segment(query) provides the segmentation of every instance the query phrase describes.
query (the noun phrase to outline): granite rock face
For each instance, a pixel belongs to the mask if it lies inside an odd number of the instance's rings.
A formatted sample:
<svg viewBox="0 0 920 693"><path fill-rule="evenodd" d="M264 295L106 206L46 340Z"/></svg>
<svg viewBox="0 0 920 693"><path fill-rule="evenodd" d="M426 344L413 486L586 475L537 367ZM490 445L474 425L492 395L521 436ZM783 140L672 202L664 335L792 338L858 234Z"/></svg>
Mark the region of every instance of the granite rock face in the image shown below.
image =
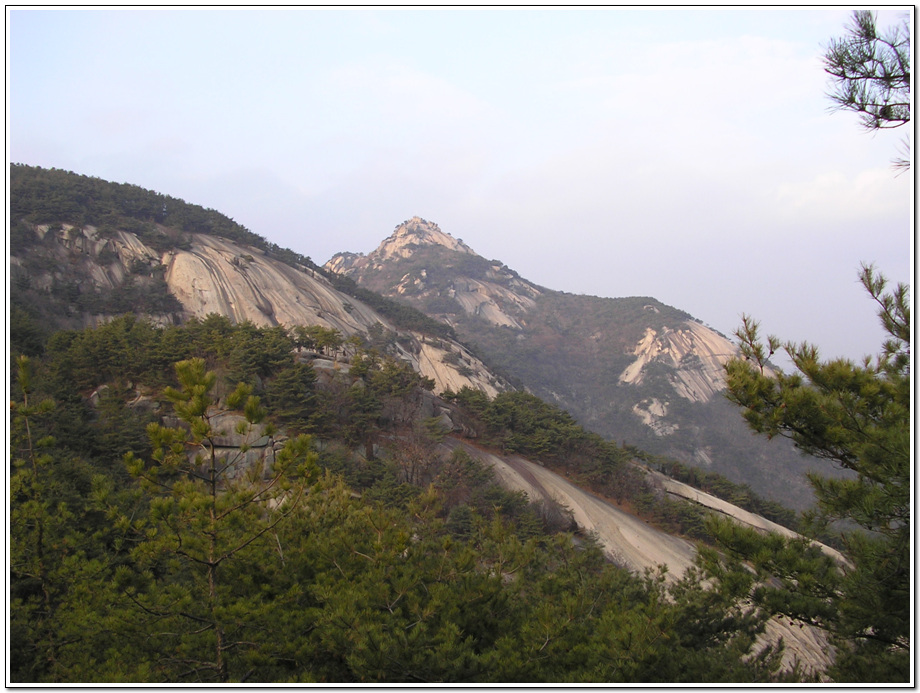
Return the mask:
<svg viewBox="0 0 920 693"><path fill-rule="evenodd" d="M362 253L344 252L338 253L326 263L326 267L337 273L348 274L355 269L373 268L378 269L386 262L399 258L410 259L421 246L437 246L464 254L475 255L474 251L461 240L441 231L438 225L416 216L398 225L392 234L369 256Z"/></svg>
<svg viewBox="0 0 920 693"><path fill-rule="evenodd" d="M306 269L300 270L267 257L258 249L242 247L234 243L211 236L192 235L192 247L187 250L170 250L161 258L166 270L165 279L172 294L182 303L186 316L203 317L211 312L226 315L236 322L250 321L259 326L311 324L334 328L347 335L365 331L378 321L388 329L394 329L391 324L368 307L335 290L325 278Z"/></svg>
<svg viewBox="0 0 920 693"><path fill-rule="evenodd" d="M738 353L737 347L728 340L712 330L696 322L688 321L678 329L663 329L660 334L650 327L634 349L635 359L619 376L619 382L640 385L645 378L649 364L656 363L668 366L672 372L669 378L676 395L693 402L706 402L725 388L723 365Z"/></svg>
<svg viewBox="0 0 920 693"><path fill-rule="evenodd" d="M498 261L486 261L461 241L443 232L436 224L414 216L401 225L370 254L339 253L326 263L326 269L349 276L386 295L404 298L421 307L437 298L451 300L459 309L459 313L480 319L495 327L524 331L538 309L539 298L551 292L523 279ZM738 352L737 347L724 337L692 319L686 319L658 329L647 328L638 342L624 350L636 358L620 373L619 383L639 386L646 378L650 364L665 365L670 371L668 378L675 394L693 402L706 402L725 388L723 364ZM452 254L459 253L479 259L480 263L458 262L459 271L451 273L447 281L434 281L430 267L413 267L397 279L391 270L394 265L401 268L426 251L437 250L446 264L453 262ZM663 414L652 408L636 415L652 428ZM649 313L661 313L657 306L650 304L642 308ZM439 318L452 322L450 314L437 314ZM474 269L475 277L462 271L468 268Z"/></svg>
<svg viewBox="0 0 920 693"><path fill-rule="evenodd" d="M317 325L338 330L346 339L355 335L366 335L376 325L401 336L393 354L409 363L421 374L434 380L438 394L448 388L457 390L465 386L483 391L491 397L509 387L463 346L446 338L434 340L410 330L400 330L388 319L364 303L335 289L323 274L305 266L295 267L268 256L263 250L206 234L183 234L186 242L161 253L145 244L136 234L121 230L101 236L95 227L64 224L55 229L45 225L32 228L43 243L29 251L31 257L11 257L10 263L22 273L33 267L45 267L40 272L30 271L29 284L34 290L50 292L55 285L71 284L89 291L114 291L129 281L151 281L149 274L161 277L170 295L178 301L179 309L169 314L149 315L160 324L176 323L214 313L226 316L234 323L249 321L259 327L274 326ZM85 313L78 318L82 325L98 324L116 316L103 313ZM451 247L463 249L458 242ZM448 352L456 355L445 359Z"/></svg>

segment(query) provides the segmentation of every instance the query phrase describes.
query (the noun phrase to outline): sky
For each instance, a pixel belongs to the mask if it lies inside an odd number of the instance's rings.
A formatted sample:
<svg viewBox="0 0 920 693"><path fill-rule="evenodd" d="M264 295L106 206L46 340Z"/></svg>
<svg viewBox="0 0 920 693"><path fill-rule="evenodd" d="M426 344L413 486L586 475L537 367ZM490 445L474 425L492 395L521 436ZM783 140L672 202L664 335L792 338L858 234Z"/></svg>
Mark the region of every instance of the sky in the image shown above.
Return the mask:
<svg viewBox="0 0 920 693"><path fill-rule="evenodd" d="M823 356L857 359L877 353L884 338L873 303L858 283L860 263L872 263L893 282L913 283L913 175L892 169L906 131L866 133L853 113L833 112L821 58L831 38L843 36L852 9L392 9L160 10L16 9L7 8L7 160L131 183L218 210L262 236L322 263L339 251L370 252L403 221L418 215L540 286L570 293L611 297L651 296L730 336L746 313L759 321L765 334L816 344ZM912 10L908 6L878 12L881 27L896 22Z"/></svg>

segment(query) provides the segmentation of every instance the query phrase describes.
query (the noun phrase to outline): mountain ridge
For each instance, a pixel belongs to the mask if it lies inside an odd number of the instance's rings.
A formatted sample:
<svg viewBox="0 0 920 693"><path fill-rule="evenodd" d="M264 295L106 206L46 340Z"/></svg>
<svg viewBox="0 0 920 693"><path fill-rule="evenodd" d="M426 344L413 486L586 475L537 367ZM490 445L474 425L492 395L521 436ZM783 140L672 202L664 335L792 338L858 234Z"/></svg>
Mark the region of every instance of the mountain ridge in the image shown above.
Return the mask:
<svg viewBox="0 0 920 693"><path fill-rule="evenodd" d="M341 329L347 339L379 324L379 342L434 380L438 392L471 386L492 396L511 387L525 388L573 413L580 423L612 440L723 473L736 483L746 483L763 495L800 509L810 504L810 492L802 479L802 465L772 465L777 441L752 443L753 438L735 408L712 394L727 348L708 348L705 362L685 348L688 340L699 333L721 339L683 311L644 296L612 299L568 294L538 287L497 260L486 260L432 223L415 216L392 232L377 255L341 255L343 276L318 267L308 258L280 248L216 213L137 188L61 172L13 166L11 170L11 212L17 215L11 226L11 277L20 295L43 307L41 324L79 327L128 311L154 315L163 324L214 311L259 324L303 322ZM383 255L389 258L361 276L356 270ZM613 401L610 393L628 393L630 400ZM726 463L725 457L744 459L744 465ZM63 297L59 306L50 305L56 295Z"/></svg>
<svg viewBox="0 0 920 693"><path fill-rule="evenodd" d="M170 324L215 313L230 317L235 322L248 321L257 326L312 324L339 331L345 339L374 330L392 335L389 346L424 376L432 378L438 391L471 386L493 396L510 386L497 378L464 346L446 337L431 338L420 332L405 329L361 301L338 291L324 274L305 268L298 269L268 256L264 250L207 234L187 233L181 246L159 251L147 245L135 234L120 230L103 235L91 224L80 228L68 224L28 226L36 241L31 251L10 257L14 280L28 292L49 293L54 286L68 285L77 287L80 296L92 297L105 292L120 292L128 281L165 287L173 301L170 311L151 314L157 323ZM68 315L70 326L93 325L119 314L88 310ZM452 351L458 355L453 361L444 357ZM94 306L87 297L85 305Z"/></svg>
<svg viewBox="0 0 920 693"><path fill-rule="evenodd" d="M464 244L461 251L454 250L454 238L432 222L413 216L368 254L337 253L323 267L355 280L359 285L398 300L450 325L463 341L473 345L515 383L568 410L586 427L608 437L696 466L713 469L737 482L749 483L759 492L803 510L811 504L811 491L803 479L806 465L787 442L755 440L745 426L738 411L720 395L724 390L724 364L739 353L736 344L687 313L650 297L609 298L569 294L535 285L498 260L486 260Z"/></svg>
<svg viewBox="0 0 920 693"><path fill-rule="evenodd" d="M411 364L443 394L473 389L491 398L511 386L500 381L463 343L402 328L358 299L339 293L335 279L304 263L283 263L266 248L211 234L189 232L157 223L137 233L113 226L106 228L87 223L45 223L16 219L16 253L10 261L19 304L30 296L59 294L73 321L91 324L105 323L115 315L103 309L107 301L136 284L149 294L164 287L169 298L158 318L164 325L194 317L204 324L216 314L227 316L233 323L265 326L324 325L358 338L371 350L378 347ZM530 312L546 301L570 301L571 297L534 286L497 261L487 261L431 233L425 237L431 242L414 244L407 234L393 236L406 247L415 246L404 256L394 254L388 262L411 260L427 250L450 252L456 267L475 274L462 280L460 298L453 297L462 312L453 314L456 325L464 326L465 305L471 307L477 319L516 337L533 327ZM660 560L653 540L638 540L643 546L622 543L634 540L644 521L630 519L630 530L624 534L608 509L599 519L588 519L586 507L603 506L588 494L573 492L540 462L506 454L502 460L538 479L541 488L565 493L574 500L572 510L587 529L599 522L611 523L607 548L612 556L629 557L629 566L636 571ZM364 355L349 363L347 353L339 357L340 344L330 354L297 353L298 363L312 362L318 377L360 392L360 367L367 364ZM662 316L683 320L685 314L648 298L629 299L625 304L640 320L635 335L659 323ZM675 536L669 543L682 548L671 553L675 575L692 561L693 544ZM562 325L591 332L592 326L575 315L555 315ZM558 362L566 358L565 344L552 351L543 343L539 349ZM416 277L436 285L443 279L434 271ZM517 325L488 322L499 315L515 321ZM638 354L621 354L621 364L633 363ZM440 404L428 412L443 419L444 409ZM480 302L465 300L463 291L481 296ZM489 293L495 284L504 287L509 293ZM621 376L624 369L612 369L610 379ZM538 409L534 401L525 400L525 409ZM617 456L629 457L630 451L618 448ZM166 247L152 238L171 238ZM813 656L821 657L820 648L811 648ZM648 348L658 343L649 337ZM559 417L565 427L572 422ZM642 536L660 536L643 531Z"/></svg>

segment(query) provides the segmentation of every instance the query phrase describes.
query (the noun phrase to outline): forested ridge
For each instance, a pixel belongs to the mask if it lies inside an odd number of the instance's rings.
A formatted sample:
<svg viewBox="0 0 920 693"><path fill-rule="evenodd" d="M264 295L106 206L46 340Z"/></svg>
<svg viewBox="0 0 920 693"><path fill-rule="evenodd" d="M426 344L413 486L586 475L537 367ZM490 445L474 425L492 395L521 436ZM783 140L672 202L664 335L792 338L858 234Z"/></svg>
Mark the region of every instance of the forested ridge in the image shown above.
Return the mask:
<svg viewBox="0 0 920 693"><path fill-rule="evenodd" d="M10 247L13 254L22 254L41 268L42 257L28 257L27 249L42 245L34 226L45 225L55 229L66 223L77 227L94 226L102 238L110 237L117 229L133 233L147 246L158 252L189 247L189 233L216 235L263 251L267 256L293 267L324 275L337 290L363 302L399 327L437 337L457 339L453 329L415 309L357 286L354 281L327 271L313 262L311 258L273 243L219 212L131 184L121 184L58 169L50 169L13 163L10 167ZM116 290L107 293L81 292L80 287L65 284L55 287L55 292L88 313L117 315L128 311L147 314L176 312L181 307L166 290L161 275L162 267L131 267L141 284L132 277ZM17 277L22 289L28 289L28 277L24 274ZM53 317L55 311L46 309L46 317Z"/></svg>
<svg viewBox="0 0 920 693"><path fill-rule="evenodd" d="M98 328L57 333L43 345L18 343L15 367L11 461L10 670L13 681L64 682L328 681L333 682L769 681L779 676L775 651L745 659L763 616L733 606L745 587L731 582L705 590L695 574L670 587L653 575L641 577L608 563L591 537L575 534L564 509L535 505L496 484L490 469L461 453L438 457L431 450L443 431L434 419L418 419L416 409L428 384L411 370L356 344L349 377L318 386L315 370L297 357L296 341L282 329L235 325L218 316L166 329L128 315ZM552 458L563 450L606 445L549 410L518 424L520 406L464 395L468 417L482 425L485 440ZM277 440L274 464L231 474L235 462L214 454L219 411L237 411L236 434ZM611 448L596 473L620 469L624 452ZM354 454L373 439L370 456Z"/></svg>
<svg viewBox="0 0 920 693"><path fill-rule="evenodd" d="M157 226L176 229L186 233L203 233L217 235L245 244L268 250L276 250L288 258L293 251L281 249L221 213L128 183L121 184L58 169L49 169L21 164L10 164L10 219L17 221L23 220L36 224L52 224L64 222L80 226L93 225L105 231L119 228L136 234L155 248L166 249L172 241L164 236ZM308 258L298 256L298 260L307 265L312 265Z"/></svg>

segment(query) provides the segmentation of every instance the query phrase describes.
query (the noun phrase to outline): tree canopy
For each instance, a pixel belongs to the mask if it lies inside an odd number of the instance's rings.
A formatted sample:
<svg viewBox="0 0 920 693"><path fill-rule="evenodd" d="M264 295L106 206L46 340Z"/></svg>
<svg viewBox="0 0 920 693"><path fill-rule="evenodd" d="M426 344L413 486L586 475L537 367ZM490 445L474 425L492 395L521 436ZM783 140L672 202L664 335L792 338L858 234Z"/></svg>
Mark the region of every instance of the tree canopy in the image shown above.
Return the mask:
<svg viewBox="0 0 920 693"><path fill-rule="evenodd" d="M781 435L790 438L800 450L851 472L846 478L828 478L814 473L809 477L819 503L809 519L813 528L836 527L850 563L839 567L804 542L757 536L725 524L716 533L736 555L753 561L764 578L780 579L780 586L763 584L756 596L768 609L818 625L836 636L840 650L833 674L844 680L856 674L878 680L907 680L910 674L910 578L911 486L910 441L911 390L910 383L910 311L908 287L899 284L893 292L885 293L886 281L870 267L863 266L861 281L875 303L888 337L879 356L857 364L845 359L821 360L816 346L780 342L775 336L760 340L757 323L746 317L738 333L742 355L726 364L729 398L743 408L743 415L754 431L770 436ZM766 359L781 347L789 354L798 372L790 374L772 370Z"/></svg>
<svg viewBox="0 0 920 693"><path fill-rule="evenodd" d="M637 576L608 562L592 537L575 533L562 508L555 513L498 484L490 467L461 452L439 453L440 425L420 415L427 397L425 379L372 351L357 352L353 371L318 380L297 356L294 338L270 328L231 324L220 316L162 329L128 315L104 326L54 335L34 357L19 357L14 382L20 393L11 410L10 674L14 682L85 683L324 682L328 683L675 682L761 682L781 680L778 649L753 646L765 620L759 610L737 606L750 581L707 582L696 572L670 586L657 575ZM569 417L527 395L473 403L491 438L562 461L578 451L604 453L602 442L578 429ZM609 449L599 475L621 467L618 451ZM367 436L380 446L374 458L362 454ZM182 357L174 367L163 362L169 352Z"/></svg>
<svg viewBox="0 0 920 693"><path fill-rule="evenodd" d="M869 130L890 129L910 123L910 94L911 72L910 27L906 17L884 32L878 31L876 14L868 10L859 10L854 12L845 37L831 40L824 57L825 70L832 78L832 90L829 95L836 108L857 113L863 127ZM900 159L895 164L902 167L908 165L907 159Z"/></svg>

